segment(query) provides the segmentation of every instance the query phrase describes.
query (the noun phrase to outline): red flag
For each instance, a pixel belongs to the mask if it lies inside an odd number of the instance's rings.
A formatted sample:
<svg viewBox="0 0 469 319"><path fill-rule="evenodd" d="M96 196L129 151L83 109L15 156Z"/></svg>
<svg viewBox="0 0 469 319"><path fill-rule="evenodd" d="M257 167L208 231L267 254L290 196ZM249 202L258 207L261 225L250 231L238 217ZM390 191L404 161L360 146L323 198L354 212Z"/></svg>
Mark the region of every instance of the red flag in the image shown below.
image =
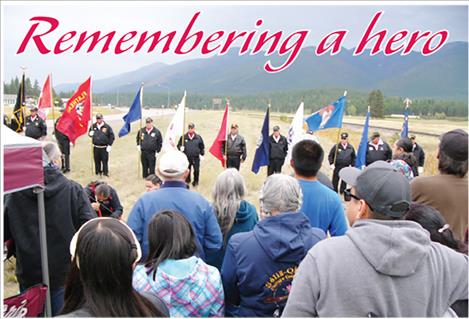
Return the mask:
<svg viewBox="0 0 469 319"><path fill-rule="evenodd" d="M223 167L225 167L225 161L223 157L224 155L224 151L222 150L222 146L223 142L226 142L227 134L227 121L229 108L229 104L227 101L227 103L222 120L220 129L217 136L209 150L210 153L220 160Z"/></svg>
<svg viewBox="0 0 469 319"><path fill-rule="evenodd" d="M53 106L52 91L51 81L51 77L50 73L47 77L41 92L38 102L39 115L45 120L46 120L47 114L46 108L50 108Z"/></svg>
<svg viewBox="0 0 469 319"><path fill-rule="evenodd" d="M87 132L88 128L88 123L91 118L91 76L83 83L82 83L78 89L68 101L62 116L57 125L56 129L68 137L73 144L75 144L76 139Z"/></svg>

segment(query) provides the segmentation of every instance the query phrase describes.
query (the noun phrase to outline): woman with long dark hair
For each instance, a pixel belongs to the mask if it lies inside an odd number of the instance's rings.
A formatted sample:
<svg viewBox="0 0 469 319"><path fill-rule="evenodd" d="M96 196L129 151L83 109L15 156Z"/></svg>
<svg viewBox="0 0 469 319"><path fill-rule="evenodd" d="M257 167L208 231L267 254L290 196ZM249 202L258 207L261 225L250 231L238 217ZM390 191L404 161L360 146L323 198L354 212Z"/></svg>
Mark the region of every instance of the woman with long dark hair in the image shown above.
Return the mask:
<svg viewBox="0 0 469 319"><path fill-rule="evenodd" d="M159 299L152 296L142 296L132 287L132 279L134 267L141 257L141 251L139 243L130 228L124 223L113 218L98 218L89 221L82 226L72 239L70 246L70 252L72 256L72 265L65 288L65 303L62 314L68 317L159 317L168 316L167 308Z"/></svg>
<svg viewBox="0 0 469 319"><path fill-rule="evenodd" d="M418 164L417 160L413 154L412 149L413 145L411 140L406 137L400 139L394 143L393 148L393 152L391 164L397 169L401 171L408 179L411 179L418 176ZM407 164L408 168L404 165Z"/></svg>
<svg viewBox="0 0 469 319"><path fill-rule="evenodd" d="M224 294L219 271L214 267L207 265L202 259L195 256L196 250L196 242L194 232L191 225L183 215L170 211L162 211L153 216L148 226L149 254L143 266L139 265L135 268L133 285L137 291L150 293L163 299L169 309L171 317L224 317Z"/></svg>

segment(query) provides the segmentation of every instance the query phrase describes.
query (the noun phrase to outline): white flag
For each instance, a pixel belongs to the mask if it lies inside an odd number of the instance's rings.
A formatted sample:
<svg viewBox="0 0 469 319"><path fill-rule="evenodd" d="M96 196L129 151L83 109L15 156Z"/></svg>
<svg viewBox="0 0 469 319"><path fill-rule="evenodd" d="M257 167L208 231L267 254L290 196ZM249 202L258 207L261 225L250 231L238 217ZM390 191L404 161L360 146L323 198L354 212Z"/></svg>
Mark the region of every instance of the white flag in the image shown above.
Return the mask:
<svg viewBox="0 0 469 319"><path fill-rule="evenodd" d="M167 128L163 143L163 150L166 151L173 150L177 150L177 144L184 131L184 118L186 99L186 91L185 91L181 101L179 104L172 120Z"/></svg>
<svg viewBox="0 0 469 319"><path fill-rule="evenodd" d="M287 136L288 145L288 151L287 156L284 163L289 165L292 151L294 145L303 138L304 132L303 128L304 122L304 102L301 102L289 128Z"/></svg>

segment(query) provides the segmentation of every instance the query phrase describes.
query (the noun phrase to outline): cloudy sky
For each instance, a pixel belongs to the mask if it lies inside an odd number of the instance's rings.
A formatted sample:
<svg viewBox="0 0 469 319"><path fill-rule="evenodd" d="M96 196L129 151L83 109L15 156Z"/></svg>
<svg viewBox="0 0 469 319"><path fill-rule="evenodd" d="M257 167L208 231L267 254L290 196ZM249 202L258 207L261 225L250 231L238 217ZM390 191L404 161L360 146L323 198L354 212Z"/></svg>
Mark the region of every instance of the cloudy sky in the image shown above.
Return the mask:
<svg viewBox="0 0 469 319"><path fill-rule="evenodd" d="M175 30L181 33L195 12L202 11L201 15L194 26L194 30L204 30L205 34L221 29L229 32L236 30L255 30L254 25L258 18L263 18L264 24L258 30L284 31L285 35L300 29L309 29L311 32L304 47L318 44L321 37L336 29L348 29L349 33L343 45L347 48L355 47L370 20L377 11L384 10L384 14L376 28L386 28L392 33L406 28L411 31L420 30L430 30L435 32L446 28L450 33L449 41L468 41L468 6L429 5L384 5L379 3L375 5L349 4L330 5L318 4L266 2L265 4L234 3L207 3L200 5L192 3L112 2L76 2L69 4L62 2L2 2L2 57L3 61L2 78L7 81L20 73L20 66L26 66L28 76L38 79L42 83L47 73L53 73L54 84L83 81L90 73L96 79L105 78L157 62L172 64L188 59L200 58L200 54L196 53L180 57L170 53L162 54L154 53L129 53L118 55L111 53L67 53L59 55L41 55L31 42L23 54L15 54L32 24L29 19L35 16L47 16L57 18L60 23L59 27L47 37L45 43L51 47L65 32L74 30L80 32L86 31L90 33L100 30L103 34L113 30L121 35L134 30L138 32L148 31L151 33L160 30L164 33Z"/></svg>

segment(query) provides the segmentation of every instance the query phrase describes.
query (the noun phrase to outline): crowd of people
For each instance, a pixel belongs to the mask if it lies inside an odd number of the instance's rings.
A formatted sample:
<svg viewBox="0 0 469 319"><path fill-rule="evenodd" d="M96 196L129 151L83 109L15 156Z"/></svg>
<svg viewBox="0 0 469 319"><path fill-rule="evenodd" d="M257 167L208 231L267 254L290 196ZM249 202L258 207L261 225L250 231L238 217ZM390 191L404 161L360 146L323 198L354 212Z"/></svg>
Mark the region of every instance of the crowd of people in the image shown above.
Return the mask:
<svg viewBox="0 0 469 319"><path fill-rule="evenodd" d="M146 192L133 204L126 222L116 189L103 181L94 181L83 187L61 173L63 154L54 142L44 142L45 203L53 315L69 317L279 317L426 316L467 315L468 283L467 232L468 192L468 134L462 130L453 130L442 135L438 149L439 175L421 177L424 153L412 137L398 140L390 147L376 132L372 135L367 152L367 166L362 170L354 168L355 151L349 142L347 133L342 133L340 143L330 150L328 160L334 167L332 185L321 169L326 154L320 144L309 138L295 144L291 153L292 176L279 173L288 151L277 126L272 132L276 160L259 192L259 212L246 198L247 189L239 168L246 157L246 143L233 124L227 142L227 167L214 181L211 201L189 188L189 182L195 187L199 180L200 156L204 156L204 144L193 123L179 142L178 149L160 154L155 171L151 166L160 145L155 141L162 135L153 127L151 118L137 136L137 143L147 164L143 172ZM42 282L36 212L37 200L31 189L5 195L4 228L5 240L12 241L20 292ZM96 158L103 159L101 146L110 147L113 133L102 122L91 129ZM108 174L108 169L104 162L96 168L96 173Z"/></svg>

